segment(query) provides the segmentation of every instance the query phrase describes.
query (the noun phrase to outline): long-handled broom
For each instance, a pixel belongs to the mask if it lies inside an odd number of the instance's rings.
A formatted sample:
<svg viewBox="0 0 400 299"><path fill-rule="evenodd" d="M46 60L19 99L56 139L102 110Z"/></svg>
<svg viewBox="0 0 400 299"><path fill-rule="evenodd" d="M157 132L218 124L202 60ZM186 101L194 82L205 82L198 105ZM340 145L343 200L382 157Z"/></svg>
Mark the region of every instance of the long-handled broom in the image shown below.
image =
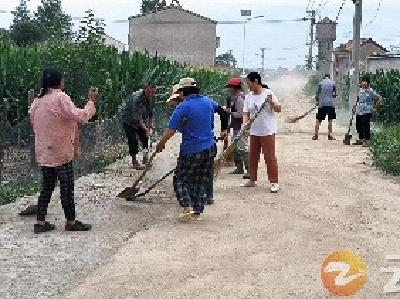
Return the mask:
<svg viewBox="0 0 400 299"><path fill-rule="evenodd" d="M316 106L314 107L305 113L299 116L293 117L288 117L286 121L288 123L295 123L304 118L314 111L319 106Z"/></svg>
<svg viewBox="0 0 400 299"><path fill-rule="evenodd" d="M224 163L225 163L231 159L235 151L235 144L231 143L223 152L220 156L214 163L214 177L215 179L218 175ZM261 106L259 110L257 110L255 114L251 117L245 126L240 132L237 138L240 139L237 141L245 143L247 141L245 141L248 137L251 126L268 103L266 100Z"/></svg>

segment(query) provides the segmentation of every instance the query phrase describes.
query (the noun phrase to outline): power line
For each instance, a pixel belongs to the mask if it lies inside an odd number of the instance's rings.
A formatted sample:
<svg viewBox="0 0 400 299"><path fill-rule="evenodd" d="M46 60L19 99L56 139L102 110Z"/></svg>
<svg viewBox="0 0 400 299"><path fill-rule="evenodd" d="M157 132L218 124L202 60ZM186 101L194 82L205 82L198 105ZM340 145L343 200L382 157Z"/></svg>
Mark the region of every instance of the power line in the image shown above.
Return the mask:
<svg viewBox="0 0 400 299"><path fill-rule="evenodd" d="M373 17L367 24L362 26L362 29L364 29L373 24L376 20L380 11L381 11L383 0L380 0L374 16ZM346 36L350 35L353 31L351 30L347 32L343 35Z"/></svg>
<svg viewBox="0 0 400 299"><path fill-rule="evenodd" d="M306 7L306 11L310 10L310 7L312 0L309 0L309 1Z"/></svg>
<svg viewBox="0 0 400 299"><path fill-rule="evenodd" d="M383 0L380 0L374 16L373 17L370 22L368 22L364 27L363 25L363 29L367 28L368 26L373 24L377 18L378 15L380 11L382 6Z"/></svg>
<svg viewBox="0 0 400 299"><path fill-rule="evenodd" d="M317 9L317 13L321 13L322 9L324 9L328 3L330 1L328 0L321 0L321 1L318 6Z"/></svg>
<svg viewBox="0 0 400 299"><path fill-rule="evenodd" d="M340 16L342 12L347 1L345 0L343 0L343 1L340 7L336 17L335 22L337 23Z"/></svg>
<svg viewBox="0 0 400 299"><path fill-rule="evenodd" d="M313 0L312 4L310 9L312 10L313 9L316 2L316 0Z"/></svg>

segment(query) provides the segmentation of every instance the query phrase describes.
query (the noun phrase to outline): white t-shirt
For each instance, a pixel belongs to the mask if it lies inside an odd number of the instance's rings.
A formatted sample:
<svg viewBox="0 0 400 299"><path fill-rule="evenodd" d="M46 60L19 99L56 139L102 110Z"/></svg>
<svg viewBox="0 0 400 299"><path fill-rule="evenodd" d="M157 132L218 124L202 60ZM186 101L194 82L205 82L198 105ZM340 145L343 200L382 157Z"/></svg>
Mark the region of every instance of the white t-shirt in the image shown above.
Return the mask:
<svg viewBox="0 0 400 299"><path fill-rule="evenodd" d="M275 113L271 108L268 103L253 123L250 129L250 135L257 136L268 136L276 134L278 130L277 119ZM279 105L279 101L273 92L269 89L264 89L260 95L254 95L252 92L246 95L243 112L250 113L250 118L260 109L262 105L267 99L267 97L271 95L274 104Z"/></svg>

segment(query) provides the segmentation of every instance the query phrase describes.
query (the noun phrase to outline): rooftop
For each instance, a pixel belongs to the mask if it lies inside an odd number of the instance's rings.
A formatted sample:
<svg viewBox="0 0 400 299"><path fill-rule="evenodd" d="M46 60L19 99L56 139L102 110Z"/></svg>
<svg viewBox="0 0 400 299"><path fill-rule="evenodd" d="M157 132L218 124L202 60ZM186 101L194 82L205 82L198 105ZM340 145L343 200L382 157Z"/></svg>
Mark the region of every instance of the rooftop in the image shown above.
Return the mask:
<svg viewBox="0 0 400 299"><path fill-rule="evenodd" d="M197 17L214 24L217 24L218 22L207 17L205 17L192 11L188 10L186 10L178 6L175 6L171 5L173 6L168 6L155 12L153 12L146 14L141 14L134 16L129 17L129 20L134 19L140 18L152 15L157 15L158 12L161 12L169 10L176 10L184 12L193 16Z"/></svg>
<svg viewBox="0 0 400 299"><path fill-rule="evenodd" d="M360 46L362 47L363 46L367 44L373 44L385 52L388 52L388 50L381 45L379 44L371 38L361 38ZM343 44L341 44L332 51L336 52L347 51L352 51L353 44L353 40L349 40L347 43Z"/></svg>

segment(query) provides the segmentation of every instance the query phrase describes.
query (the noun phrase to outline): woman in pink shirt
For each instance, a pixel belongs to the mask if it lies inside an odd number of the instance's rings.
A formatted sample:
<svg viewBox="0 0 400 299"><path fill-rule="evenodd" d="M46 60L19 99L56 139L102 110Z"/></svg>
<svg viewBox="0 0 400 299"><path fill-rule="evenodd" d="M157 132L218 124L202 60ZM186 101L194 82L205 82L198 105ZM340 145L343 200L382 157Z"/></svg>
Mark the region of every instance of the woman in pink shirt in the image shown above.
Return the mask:
<svg viewBox="0 0 400 299"><path fill-rule="evenodd" d="M74 185L74 173L72 161L79 151L78 123L87 123L95 113L95 102L98 97L98 90L93 88L89 89L88 101L84 109L78 109L67 94L63 92L64 86L64 81L61 72L57 69L50 69L45 69L43 73L41 94L33 102L30 108L29 113L31 122L35 135L35 149L37 162L42 169L43 178L42 183L42 189L38 201L37 222L34 226L34 233L41 233L54 230L56 227L45 220L49 203L57 181L60 180L60 189L61 201L66 220L65 230L70 231L87 231L91 229L91 225L75 220Z"/></svg>

